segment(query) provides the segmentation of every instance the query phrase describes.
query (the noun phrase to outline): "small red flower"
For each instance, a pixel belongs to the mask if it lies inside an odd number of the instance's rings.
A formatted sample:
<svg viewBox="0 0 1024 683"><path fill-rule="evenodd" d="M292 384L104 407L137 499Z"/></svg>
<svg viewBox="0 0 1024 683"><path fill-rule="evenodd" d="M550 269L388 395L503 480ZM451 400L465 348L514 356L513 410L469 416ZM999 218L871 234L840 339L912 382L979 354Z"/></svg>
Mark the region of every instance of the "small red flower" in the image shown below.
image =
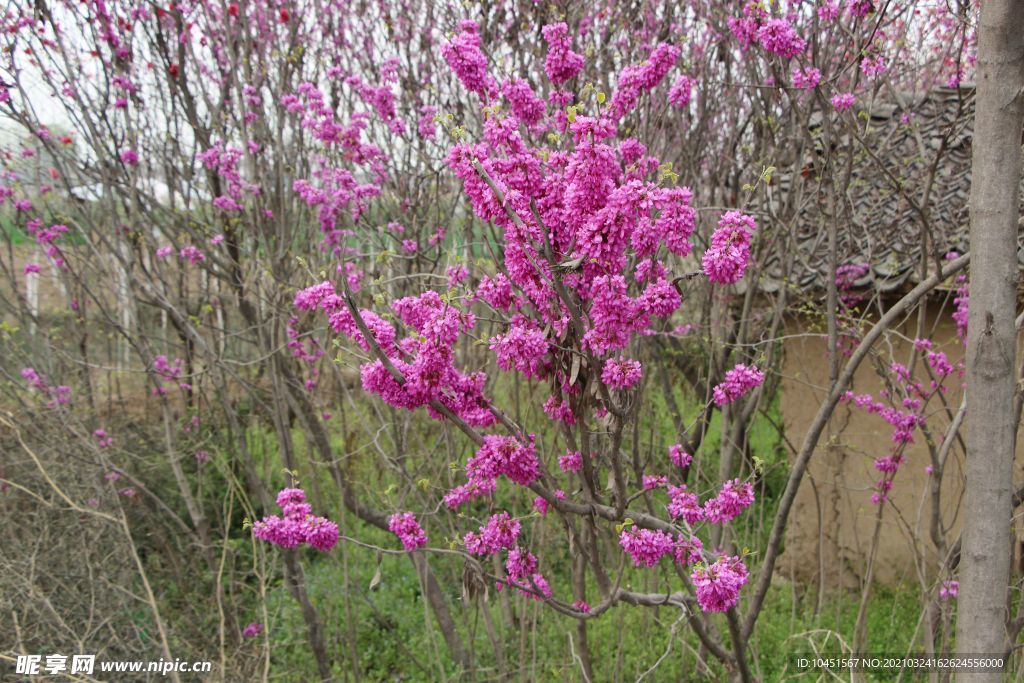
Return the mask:
<svg viewBox="0 0 1024 683"><path fill-rule="evenodd" d="M281 23L287 23L289 20L289 13L287 9L281 8L279 16Z"/></svg>
<svg viewBox="0 0 1024 683"><path fill-rule="evenodd" d="M171 78L177 78L179 74L179 65L172 63L168 68L168 72Z"/></svg>

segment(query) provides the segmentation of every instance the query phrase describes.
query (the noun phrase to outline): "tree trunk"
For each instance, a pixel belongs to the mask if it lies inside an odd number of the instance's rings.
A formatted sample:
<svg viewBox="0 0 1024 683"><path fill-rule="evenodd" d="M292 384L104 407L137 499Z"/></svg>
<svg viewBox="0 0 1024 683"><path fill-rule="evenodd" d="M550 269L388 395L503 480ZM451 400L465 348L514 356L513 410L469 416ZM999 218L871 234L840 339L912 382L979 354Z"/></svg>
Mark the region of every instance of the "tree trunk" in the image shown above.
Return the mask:
<svg viewBox="0 0 1024 683"><path fill-rule="evenodd" d="M979 37L978 81L970 201L970 246L972 255L967 360L967 446L965 518L959 613L957 627L957 650L959 655L1003 654L1005 648L1008 587L1011 551L1012 471L1015 447L1014 408L1016 343L1014 323L1017 287L1017 256L1018 190L1021 178L1021 136L1024 123L1024 3L1020 0L987 0L982 4ZM1002 676L995 673L970 675L972 681L999 681Z"/></svg>

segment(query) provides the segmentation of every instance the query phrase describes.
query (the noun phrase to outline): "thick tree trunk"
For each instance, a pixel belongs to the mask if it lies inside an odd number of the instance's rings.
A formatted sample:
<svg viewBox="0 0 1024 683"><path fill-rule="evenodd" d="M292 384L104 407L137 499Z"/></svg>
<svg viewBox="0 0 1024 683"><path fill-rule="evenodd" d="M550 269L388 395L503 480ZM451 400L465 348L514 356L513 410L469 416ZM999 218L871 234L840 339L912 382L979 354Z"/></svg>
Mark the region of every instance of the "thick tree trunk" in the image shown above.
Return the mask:
<svg viewBox="0 0 1024 683"><path fill-rule="evenodd" d="M1021 178L1021 136L1024 123L1024 0L987 0L982 4L979 40L978 85L973 143L970 242L972 255L967 360L967 432L966 499L957 636L958 655L1004 653L1007 613L1007 590L1010 566L1012 473L1015 446L1014 407L1015 375L1015 314L1017 287L1018 190ZM999 673L970 675L968 680L1001 680Z"/></svg>

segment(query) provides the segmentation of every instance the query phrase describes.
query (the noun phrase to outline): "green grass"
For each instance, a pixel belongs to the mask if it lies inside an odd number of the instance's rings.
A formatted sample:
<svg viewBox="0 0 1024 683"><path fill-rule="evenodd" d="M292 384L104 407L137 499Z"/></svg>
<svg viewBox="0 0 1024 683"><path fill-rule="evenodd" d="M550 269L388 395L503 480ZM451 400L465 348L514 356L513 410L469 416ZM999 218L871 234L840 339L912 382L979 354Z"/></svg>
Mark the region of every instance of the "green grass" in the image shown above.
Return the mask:
<svg viewBox="0 0 1024 683"><path fill-rule="evenodd" d="M381 581L371 590L369 586L378 566L375 552L352 547L349 551L349 597L360 675L371 681L432 681L447 677L457 680L459 674L420 598L419 583L411 562L402 556L384 555L380 560ZM668 653L648 681L723 680L727 673L712 660L704 678L698 675L699 642L674 608L643 609L621 604L588 624L588 638L598 680L634 680ZM760 681L818 680L818 672L799 672L795 666L795 658L813 651L837 653L849 642L858 606L854 595L835 595L815 617L812 604L800 600L787 582L778 579L769 592L751 647L751 665ZM571 656L570 637L578 648L575 621L517 596L509 596L522 620L517 630L506 629L502 635L508 661L525 669L525 680L579 681L583 679ZM305 563L311 599L321 612L339 676L351 668L346 646L347 626L343 573L339 552L329 556L310 556ZM916 591L879 588L869 607L867 652L906 653L919 616ZM273 670L288 676L313 672L300 610L282 585L272 590L267 603L273 617L268 631L273 651ZM474 643L478 665L477 680L491 680L496 662L479 613L484 605L461 606L458 595L448 595L451 610L470 610L478 626ZM490 609L494 623L502 624L498 594L490 592ZM565 595L569 591L561 576L552 576L555 594ZM895 674L868 674L867 681L895 680ZM370 542L392 545L378 532L368 531ZM720 617L715 624L724 631L726 625Z"/></svg>

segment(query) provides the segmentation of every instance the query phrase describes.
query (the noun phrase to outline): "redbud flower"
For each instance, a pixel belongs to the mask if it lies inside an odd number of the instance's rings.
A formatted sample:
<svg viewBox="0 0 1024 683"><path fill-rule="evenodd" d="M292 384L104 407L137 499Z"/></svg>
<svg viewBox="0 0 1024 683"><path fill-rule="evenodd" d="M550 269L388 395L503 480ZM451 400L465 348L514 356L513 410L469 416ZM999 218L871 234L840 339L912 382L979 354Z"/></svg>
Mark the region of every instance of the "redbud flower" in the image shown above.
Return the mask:
<svg viewBox="0 0 1024 683"><path fill-rule="evenodd" d="M96 441L99 448L104 449L108 448L113 445L113 440L104 429L100 428L93 431L93 436Z"/></svg>
<svg viewBox="0 0 1024 683"><path fill-rule="evenodd" d="M865 57L860 64L860 70L867 78L872 79L877 76L886 72L888 68L883 56L879 55L873 58Z"/></svg>
<svg viewBox="0 0 1024 683"><path fill-rule="evenodd" d="M854 16L863 17L875 10L873 0L847 0L847 8Z"/></svg>
<svg viewBox="0 0 1024 683"><path fill-rule="evenodd" d="M518 592L524 597L539 601L546 597L550 599L552 592L549 584L543 575L535 572L529 579L516 583L512 584L518 587Z"/></svg>
<svg viewBox="0 0 1024 683"><path fill-rule="evenodd" d="M705 612L724 612L737 604L740 590L748 581L748 572L743 562L737 557L725 557L706 567L699 567L690 575L696 590L698 603Z"/></svg>
<svg viewBox="0 0 1024 683"><path fill-rule="evenodd" d="M712 236L711 245L702 257L703 271L710 281L721 284L733 284L743 276L750 257L750 242L753 232L757 226L753 218L736 211L729 211L722 215L717 228Z"/></svg>
<svg viewBox="0 0 1024 683"><path fill-rule="evenodd" d="M636 567L645 566L649 568L654 566L666 554L672 551L673 541L671 536L663 531L638 528L623 530L620 535L620 546L631 556Z"/></svg>
<svg viewBox="0 0 1024 683"><path fill-rule="evenodd" d="M287 488L279 492L276 501L284 513L284 517L268 516L252 525L255 538L269 542L284 548L294 548L304 543L324 552L332 549L339 539L339 531L336 523L325 518L312 515L303 489Z"/></svg>
<svg viewBox="0 0 1024 683"><path fill-rule="evenodd" d="M754 502L754 492L751 483L741 483L739 479L726 481L717 497L706 501L704 508L706 520L711 523L725 524L733 519Z"/></svg>
<svg viewBox="0 0 1024 683"><path fill-rule="evenodd" d="M836 19L841 11L837 0L827 0L827 1L818 6L817 12L819 17L823 22L830 22Z"/></svg>
<svg viewBox="0 0 1024 683"><path fill-rule="evenodd" d="M678 78L670 89L668 95L668 99L669 103L678 108L686 108L690 101L693 83L688 76L684 75Z"/></svg>
<svg viewBox="0 0 1024 683"><path fill-rule="evenodd" d="M734 368L726 372L724 381L716 386L713 391L714 400L717 406L721 406L730 403L743 396L752 389L762 384L764 380L764 373L758 370L756 366L748 366L738 363Z"/></svg>
<svg viewBox="0 0 1024 683"><path fill-rule="evenodd" d="M675 563L686 566L695 564L701 561L702 557L703 545L700 539L695 536L685 539L681 533L677 539L674 551Z"/></svg>
<svg viewBox="0 0 1024 683"><path fill-rule="evenodd" d="M428 538L424 531L417 521L414 514L410 512L404 513L396 513L389 518L389 530L398 536L407 552L413 551L425 546L428 542Z"/></svg>
<svg viewBox="0 0 1024 683"><path fill-rule="evenodd" d="M549 504L547 500L542 497L538 496L534 498L533 507L540 513L542 517L546 517L549 508Z"/></svg>
<svg viewBox="0 0 1024 683"><path fill-rule="evenodd" d="M692 461L693 457L691 454L686 453L681 444L674 444L669 447L668 452L670 460L676 467L683 468L688 467Z"/></svg>
<svg viewBox="0 0 1024 683"><path fill-rule="evenodd" d="M565 472L577 472L581 468L582 462L582 456L580 452L576 451L567 451L565 455L560 456L558 464L560 469Z"/></svg>
<svg viewBox="0 0 1024 683"><path fill-rule="evenodd" d="M537 568L537 558L530 552L520 547L516 547L509 552L506 564L506 570L510 578L514 580L520 580L528 577L534 574Z"/></svg>
<svg viewBox="0 0 1024 683"><path fill-rule="evenodd" d="M339 530L336 523L323 517L309 515L303 523L303 530L306 543L314 548L325 552L330 550L335 546L339 539Z"/></svg>
<svg viewBox="0 0 1024 683"><path fill-rule="evenodd" d="M814 67L809 67L805 68L793 68L791 76L793 87L805 90L812 90L821 82L821 74L820 70Z"/></svg>
<svg viewBox="0 0 1024 683"><path fill-rule="evenodd" d="M686 485L677 486L669 485L668 490L670 501L667 507L670 517L674 519L682 518L689 524L693 525L703 520L705 513L699 502L698 496L688 491Z"/></svg>
<svg viewBox="0 0 1024 683"><path fill-rule="evenodd" d="M121 161L127 165L134 166L138 164L139 158L137 152L130 148L122 150L120 157Z"/></svg>
<svg viewBox="0 0 1024 683"><path fill-rule="evenodd" d="M205 261L205 254L199 249L193 245L186 245L180 249L179 254L180 257L188 260L193 265L203 261Z"/></svg>
<svg viewBox="0 0 1024 683"><path fill-rule="evenodd" d="M519 520L511 517L507 512L501 512L490 517L484 526L480 527L477 534L470 532L465 535L464 542L467 551L477 555L490 555L504 548L513 548L520 534L521 524Z"/></svg>
<svg viewBox="0 0 1024 683"><path fill-rule="evenodd" d="M804 51L807 43L799 37L795 29L785 19L773 19L768 21L758 29L757 40L764 49L788 59L792 58Z"/></svg>
<svg viewBox="0 0 1024 683"><path fill-rule="evenodd" d="M548 351L548 344L546 336L542 330L514 324L505 335L491 338L489 347L496 355L498 366L506 370L515 369L528 378L540 376Z"/></svg>
<svg viewBox="0 0 1024 683"><path fill-rule="evenodd" d="M614 389L627 389L636 384L642 378L642 370L641 365L638 361L621 357L609 359L605 362L601 377L603 383L607 386Z"/></svg>
<svg viewBox="0 0 1024 683"><path fill-rule="evenodd" d="M537 97L528 82L522 79L513 78L503 84L502 91L509 103L511 110L518 120L529 127L538 123L544 116L546 109L545 102Z"/></svg>
<svg viewBox="0 0 1024 683"><path fill-rule="evenodd" d="M836 95L831 98L831 105L838 111L844 111L852 108L855 102L855 96L851 93L842 93Z"/></svg>
<svg viewBox="0 0 1024 683"><path fill-rule="evenodd" d="M471 21L462 21L460 25L460 33L450 42L441 47L441 53L445 60L466 88L484 98L496 91L496 84L488 72L487 59L480 48L480 38L477 25Z"/></svg>
<svg viewBox="0 0 1024 683"><path fill-rule="evenodd" d="M243 637L248 639L255 637L260 634L263 630L263 624L258 622L251 622L244 628L243 633Z"/></svg>
<svg viewBox="0 0 1024 683"><path fill-rule="evenodd" d="M667 477L658 475L643 475L642 480L642 485L644 490L651 490L662 487L667 485Z"/></svg>
<svg viewBox="0 0 1024 683"><path fill-rule="evenodd" d="M562 22L547 25L542 28L542 34L549 47L545 62L545 71L550 81L556 86L561 84L577 75L584 65L584 60L583 56L572 51L566 23Z"/></svg>

